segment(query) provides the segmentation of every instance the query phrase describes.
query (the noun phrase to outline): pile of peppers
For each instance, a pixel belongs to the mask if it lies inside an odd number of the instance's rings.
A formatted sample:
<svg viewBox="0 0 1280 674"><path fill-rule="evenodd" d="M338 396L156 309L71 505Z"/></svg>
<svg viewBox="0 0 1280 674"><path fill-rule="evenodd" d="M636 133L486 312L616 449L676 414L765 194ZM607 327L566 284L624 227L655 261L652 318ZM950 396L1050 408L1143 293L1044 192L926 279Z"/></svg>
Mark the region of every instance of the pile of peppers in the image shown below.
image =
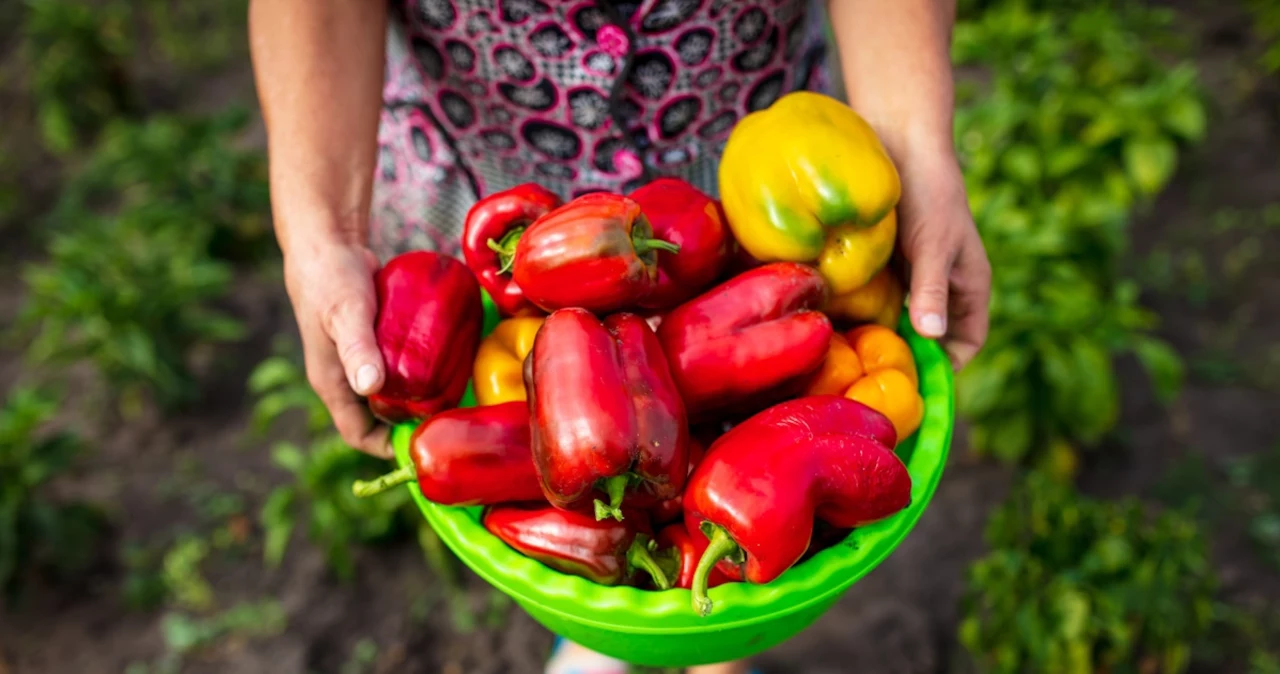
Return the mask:
<svg viewBox="0 0 1280 674"><path fill-rule="evenodd" d="M728 582L769 583L857 527L894 515L910 502L911 478L894 448L918 429L925 411L912 351L895 331L904 304L904 286L889 262L897 235L898 172L869 125L847 106L820 95L801 91L741 120L728 139L719 175L723 203L676 178L659 178L626 195L598 192L567 200L533 183L479 199L463 222L462 262L428 251L394 257L377 275L377 339L388 369L386 386L367 400L372 413L389 422L416 424L406 467L352 487L362 498L408 482L437 504L484 507L482 526L515 550L555 570L601 584L690 591L693 608L704 616L713 609L706 590ZM482 292L492 299L503 320L482 337ZM469 381L478 406L457 409Z"/></svg>

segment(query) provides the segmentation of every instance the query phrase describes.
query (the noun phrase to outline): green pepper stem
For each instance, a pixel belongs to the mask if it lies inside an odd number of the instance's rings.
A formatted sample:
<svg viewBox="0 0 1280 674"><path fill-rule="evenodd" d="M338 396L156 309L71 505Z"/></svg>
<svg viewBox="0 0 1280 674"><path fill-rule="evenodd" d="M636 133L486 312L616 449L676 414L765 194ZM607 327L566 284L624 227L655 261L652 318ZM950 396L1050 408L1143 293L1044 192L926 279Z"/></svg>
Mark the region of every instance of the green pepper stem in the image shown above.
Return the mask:
<svg viewBox="0 0 1280 674"><path fill-rule="evenodd" d="M594 500L595 516L597 520L602 520L608 517L612 517L619 521L623 521L623 514L620 507L624 498L626 488L630 481L627 475L621 475L602 479L600 486L609 496L609 503L605 504L601 499Z"/></svg>
<svg viewBox="0 0 1280 674"><path fill-rule="evenodd" d="M513 265L515 252L519 241L525 230L525 227L516 227L504 233L500 240L488 239L486 243L487 247L498 255L500 264L499 273L506 273L510 271Z"/></svg>
<svg viewBox="0 0 1280 674"><path fill-rule="evenodd" d="M671 581L649 551L647 543L647 537L643 535L637 535L627 550L626 557L629 567L642 570L649 574L653 579L656 586L661 590L671 589Z"/></svg>
<svg viewBox="0 0 1280 674"><path fill-rule="evenodd" d="M701 616L706 617L711 613L712 603L708 595L708 585L710 573L716 564L723 559L739 551L738 545L723 527L712 525L713 532L710 536L708 546L700 559L692 581L692 596L694 609Z"/></svg>
<svg viewBox="0 0 1280 674"><path fill-rule="evenodd" d="M653 250L660 250L675 254L679 253L680 249L679 245L664 240L652 238L634 239L633 244L638 255L643 255Z"/></svg>
<svg viewBox="0 0 1280 674"><path fill-rule="evenodd" d="M395 486L416 480L416 471L412 465L406 465L398 469L369 481L359 480L355 481L352 486L352 492L357 497L363 498L383 492Z"/></svg>

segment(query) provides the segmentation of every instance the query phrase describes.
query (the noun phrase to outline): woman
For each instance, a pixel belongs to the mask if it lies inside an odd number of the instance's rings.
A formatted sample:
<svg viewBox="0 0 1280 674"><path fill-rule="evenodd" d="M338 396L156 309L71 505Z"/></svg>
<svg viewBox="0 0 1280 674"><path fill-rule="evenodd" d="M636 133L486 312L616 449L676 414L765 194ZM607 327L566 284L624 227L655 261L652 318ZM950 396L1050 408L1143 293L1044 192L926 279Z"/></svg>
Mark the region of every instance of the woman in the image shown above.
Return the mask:
<svg viewBox="0 0 1280 674"><path fill-rule="evenodd" d="M480 196L534 179L567 197L594 189L625 190L657 175L676 175L714 194L717 159L733 122L791 90L828 86L822 5L801 0L394 0L253 0L250 13L251 46L268 139L273 210L290 295L303 339L308 376L348 444L375 455L390 456L387 429L374 421L359 398L379 389L385 371L371 330L376 307L371 277L379 261L405 249L428 248L456 255L466 209ZM942 340L957 367L971 359L986 337L990 270L966 202L952 141L952 82L947 50L955 0L827 0L827 9L849 104L874 126L898 167L903 181L899 247L910 268L910 318L919 333ZM560 654L586 672L587 663L572 648ZM614 663L590 671L618 671Z"/></svg>

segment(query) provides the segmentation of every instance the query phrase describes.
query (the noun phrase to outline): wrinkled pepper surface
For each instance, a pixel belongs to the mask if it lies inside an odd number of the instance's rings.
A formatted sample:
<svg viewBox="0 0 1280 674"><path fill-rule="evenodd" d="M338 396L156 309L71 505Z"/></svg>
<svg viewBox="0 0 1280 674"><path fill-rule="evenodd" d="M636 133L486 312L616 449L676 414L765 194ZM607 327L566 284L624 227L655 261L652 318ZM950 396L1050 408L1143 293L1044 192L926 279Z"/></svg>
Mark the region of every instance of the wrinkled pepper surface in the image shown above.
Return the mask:
<svg viewBox="0 0 1280 674"><path fill-rule="evenodd" d="M712 605L705 592L710 573L717 564L727 564L726 571L740 570L745 581L768 584L797 562L809 547L815 517L837 527L854 527L885 518L905 508L910 502L911 480L905 466L892 451L896 436L891 423L881 414L860 403L836 396L811 396L783 402L748 419L718 439L689 480L684 497L685 521L690 530L697 528L710 539L692 584L694 607L702 615L708 615Z"/></svg>
<svg viewBox="0 0 1280 674"><path fill-rule="evenodd" d="M548 312L563 308L582 308L599 314L636 307L655 290L658 283L657 252L662 251L672 255L679 253L679 246L655 238L651 225L635 201L620 195L604 193L592 193L580 197L545 215L529 226L520 237L513 258L513 277L530 301Z"/></svg>
<svg viewBox="0 0 1280 674"><path fill-rule="evenodd" d="M596 516L622 518L619 507L628 491L636 491L657 501L678 496L687 478L689 435L686 412L657 338L642 318L632 314L614 314L603 322L583 309L566 309L553 312L545 321L525 362L525 379L531 420L533 457L547 500L557 507L572 509L583 505L598 492L607 495L607 502L595 499Z"/></svg>
<svg viewBox="0 0 1280 674"><path fill-rule="evenodd" d="M625 504L648 510L654 523L660 525L676 521L683 516L683 504L682 495L678 494L674 497L656 501L647 494L638 494L626 500ZM705 448L699 440L691 437L689 445L688 473L692 473L705 454ZM633 498L637 496L642 498Z"/></svg>
<svg viewBox="0 0 1280 674"><path fill-rule="evenodd" d="M818 264L834 293L843 294L864 285L887 260L896 234L896 218L891 215L900 197L901 184L897 170L871 126L845 104L821 94L801 91L782 96L771 107L745 116L729 135L720 166L719 181L722 203L736 239L751 256L762 261L791 261Z"/></svg>
<svg viewBox="0 0 1280 674"><path fill-rule="evenodd" d="M691 589L698 564L708 545L707 539L699 533L691 533L682 522L676 522L661 529L656 538L658 551L657 558L674 587L684 589ZM707 583L709 589L735 580L717 567L710 571Z"/></svg>
<svg viewBox="0 0 1280 674"><path fill-rule="evenodd" d="M543 501L540 483L533 467L527 405L516 402L497 405L456 409L440 413L421 423L412 435L409 453L411 464L371 481L357 481L352 488L356 496L365 497L416 479L424 498L439 504L469 506L521 501Z"/></svg>
<svg viewBox="0 0 1280 674"><path fill-rule="evenodd" d="M517 242L527 227L540 217L562 205L562 200L555 194L536 184L526 183L504 191L495 193L477 201L469 211L464 223L462 250L464 258L503 316L526 315L540 313L536 306L526 300L520 286L512 279L511 268Z"/></svg>
<svg viewBox="0 0 1280 674"><path fill-rule="evenodd" d="M823 365L806 389L806 395L840 395L860 402L883 414L893 423L898 440L904 440L917 430L923 418L923 400L918 388L918 376L912 352L906 342L891 329L877 325L865 325L852 330L844 336L833 335Z"/></svg>
<svg viewBox="0 0 1280 674"><path fill-rule="evenodd" d="M820 368L832 331L829 319L819 311L825 302L826 286L820 274L811 267L793 263L773 263L744 272L678 307L667 314L657 331L671 367L672 373L692 417L702 418L710 413L749 407L752 413L768 404L799 392L805 377Z"/></svg>
<svg viewBox="0 0 1280 674"><path fill-rule="evenodd" d="M651 225L654 237L679 246L678 256L662 250L657 251L658 277L655 287L640 303L644 308L663 309L672 307L706 289L717 279L729 260L732 240L720 203L683 180L672 178L660 178L634 191L628 196L638 204Z"/></svg>
<svg viewBox="0 0 1280 674"><path fill-rule="evenodd" d="M512 317L499 322L492 332L482 340L476 354L473 376L474 394L479 405L492 405L507 402L527 400L523 377L523 363L532 348L535 337L543 322L543 317Z"/></svg>
<svg viewBox="0 0 1280 674"><path fill-rule="evenodd" d="M865 285L849 293L830 296L824 311L834 320L861 323L873 323L890 328L896 328L902 311L905 292L903 285L892 268L886 265Z"/></svg>
<svg viewBox="0 0 1280 674"><path fill-rule="evenodd" d="M647 520L642 513L627 513L626 521L597 520L588 513L561 510L553 507L521 504L488 507L482 518L482 524L491 533L519 552L561 572L582 577L602 585L641 584L645 573L659 589L669 589L671 585L666 573L661 569L651 553L655 547Z"/></svg>
<svg viewBox="0 0 1280 674"><path fill-rule="evenodd" d="M479 284L467 267L453 258L426 251L404 253L393 258L375 274L378 308L374 326L375 337L387 369L382 389L368 398L369 407L375 415L392 424L424 418L457 405L464 393L481 332L483 312Z"/></svg>

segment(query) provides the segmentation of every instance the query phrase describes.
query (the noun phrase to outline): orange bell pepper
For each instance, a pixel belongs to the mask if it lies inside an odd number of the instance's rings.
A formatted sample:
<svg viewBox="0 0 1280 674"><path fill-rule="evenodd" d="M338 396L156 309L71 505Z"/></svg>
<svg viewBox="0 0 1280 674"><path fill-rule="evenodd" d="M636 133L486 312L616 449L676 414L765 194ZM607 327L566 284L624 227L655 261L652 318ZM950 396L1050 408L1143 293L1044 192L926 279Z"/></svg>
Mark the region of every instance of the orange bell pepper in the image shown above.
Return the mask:
<svg viewBox="0 0 1280 674"><path fill-rule="evenodd" d="M891 329L878 325L863 325L843 335L833 335L824 364L809 382L805 395L839 395L860 402L885 415L893 425L899 441L908 437L918 429L923 417L923 401L918 389L918 375L912 354L905 341Z"/></svg>
<svg viewBox="0 0 1280 674"><path fill-rule="evenodd" d="M517 401L525 401L527 396L523 376L523 364L532 348L535 336L543 323L544 317L517 317L502 321L495 328L479 345L473 371L475 397L478 405L484 406Z"/></svg>
<svg viewBox="0 0 1280 674"><path fill-rule="evenodd" d="M831 295L823 311L834 320L858 323L873 323L893 329L897 326L902 310L905 293L903 285L891 268L886 265L869 282L849 293Z"/></svg>

